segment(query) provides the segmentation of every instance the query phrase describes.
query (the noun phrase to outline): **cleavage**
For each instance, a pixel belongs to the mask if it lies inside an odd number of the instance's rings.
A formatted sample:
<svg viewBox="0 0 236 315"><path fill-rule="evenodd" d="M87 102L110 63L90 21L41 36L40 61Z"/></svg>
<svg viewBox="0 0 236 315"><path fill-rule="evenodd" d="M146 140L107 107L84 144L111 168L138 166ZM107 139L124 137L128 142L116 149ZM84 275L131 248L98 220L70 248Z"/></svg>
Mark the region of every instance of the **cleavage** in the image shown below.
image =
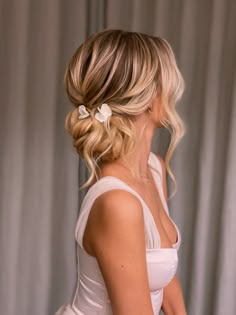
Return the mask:
<svg viewBox="0 0 236 315"><path fill-rule="evenodd" d="M176 229L174 225L169 218L163 206L160 198L159 193L156 188L154 183L145 185L145 191L140 189L139 190L139 194L146 204L154 221L155 225L160 237L161 247L162 248L172 248L172 245L176 243L178 238ZM172 234L175 234L175 238L171 237Z"/></svg>

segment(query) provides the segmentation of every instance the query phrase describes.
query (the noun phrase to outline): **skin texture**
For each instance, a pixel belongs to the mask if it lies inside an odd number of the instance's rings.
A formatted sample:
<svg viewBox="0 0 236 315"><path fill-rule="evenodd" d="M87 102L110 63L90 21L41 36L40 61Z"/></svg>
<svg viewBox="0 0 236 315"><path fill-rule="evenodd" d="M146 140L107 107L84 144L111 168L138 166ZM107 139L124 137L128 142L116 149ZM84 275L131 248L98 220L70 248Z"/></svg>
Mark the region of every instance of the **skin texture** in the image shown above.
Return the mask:
<svg viewBox="0 0 236 315"><path fill-rule="evenodd" d="M84 246L89 254L96 257L106 284L114 315L124 315L128 314L133 315L153 315L149 289L146 262L146 253L145 246L143 210L140 201L133 195L126 191L117 189L105 193L101 195L96 199L90 212L84 238ZM165 315L187 315L179 280L177 274L164 290L162 309ZM161 235L162 247L170 247L177 239L176 231L163 208L158 206L159 212L156 208L152 212L159 231L162 231ZM157 198L151 202L148 195L142 192L137 185L135 188L142 196L151 209L159 202ZM165 164L161 157L157 155L161 162L163 171L163 190L167 201L167 192ZM147 184L146 187L153 199L154 192Z"/></svg>
<svg viewBox="0 0 236 315"><path fill-rule="evenodd" d="M114 315L153 315L148 282L145 246L144 225L143 210L140 201L134 196L128 192L121 190L113 190L105 193L97 198L91 210L89 218L90 249L97 260L106 284Z"/></svg>
<svg viewBox="0 0 236 315"><path fill-rule="evenodd" d="M128 191L116 189L104 193L95 200L90 211L83 239L84 248L90 255L96 257L106 284L114 315L153 315L147 272L143 210L142 205L136 197ZM139 194L146 203L152 214L161 238L161 247L170 247L176 242L177 236L176 230L163 207L150 170L148 164L148 158L151 150L151 144L155 128L161 127L159 120L159 98L152 103L151 115L144 113L137 118L136 125L137 132L143 129L138 138L139 145L135 152L128 157L132 166L142 178L140 182L132 178L129 171L121 160L101 166L101 178L108 175L118 177L125 182ZM164 290L164 296L162 308L166 315L186 315L182 292L178 278L176 276ZM166 175L165 164L161 157L157 155L162 164L163 172L163 187L166 200L167 200Z"/></svg>

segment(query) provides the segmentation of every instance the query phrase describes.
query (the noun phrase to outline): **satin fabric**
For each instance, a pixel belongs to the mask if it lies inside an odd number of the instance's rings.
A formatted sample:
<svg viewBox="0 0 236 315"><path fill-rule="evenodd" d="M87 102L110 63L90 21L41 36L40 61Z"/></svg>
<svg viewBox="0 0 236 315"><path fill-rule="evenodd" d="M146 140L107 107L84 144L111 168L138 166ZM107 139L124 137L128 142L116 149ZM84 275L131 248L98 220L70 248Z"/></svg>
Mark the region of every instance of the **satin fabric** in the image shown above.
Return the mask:
<svg viewBox="0 0 236 315"><path fill-rule="evenodd" d="M146 256L150 294L154 315L158 315L160 311L163 299L163 289L173 278L176 273L178 262L178 251L181 241L180 231L169 215L168 206L165 199L162 186L162 170L160 162L156 155L150 151L149 161L148 162L159 194L164 208L175 227L178 236L175 244L170 248L161 248L161 242L159 233L156 227L155 222L150 210L142 198L129 186L118 178L111 176L107 176L102 178L90 187L83 201L76 227L75 236L77 243L78 267L78 279L77 288L72 303L63 305L54 315L112 315L112 309L105 283L99 267L96 258L88 254L83 247L83 236L90 210L95 199L103 193L112 189L123 189L128 191L135 195L143 205L145 229L146 252Z"/></svg>

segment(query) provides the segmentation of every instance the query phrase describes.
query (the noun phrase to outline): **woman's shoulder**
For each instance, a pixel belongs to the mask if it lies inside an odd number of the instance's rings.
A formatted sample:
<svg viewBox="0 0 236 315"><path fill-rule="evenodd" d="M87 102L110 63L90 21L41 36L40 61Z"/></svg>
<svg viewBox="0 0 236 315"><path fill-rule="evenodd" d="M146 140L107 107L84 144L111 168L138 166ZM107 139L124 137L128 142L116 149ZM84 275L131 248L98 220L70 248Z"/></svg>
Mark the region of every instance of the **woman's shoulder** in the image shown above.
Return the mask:
<svg viewBox="0 0 236 315"><path fill-rule="evenodd" d="M138 198L132 193L130 191L119 188L116 188L105 192L97 197L93 204L91 210L97 218L101 224L108 223L111 221L124 218L128 220L131 219L135 219L139 218L142 214L142 205Z"/></svg>
<svg viewBox="0 0 236 315"><path fill-rule="evenodd" d="M100 195L94 202L90 210L88 221L89 241L89 247L94 251L94 247L96 247L96 244L100 244L108 238L119 237L120 233L130 233L132 230L132 233L141 233L143 228L144 222L143 208L141 203L138 198L128 191L123 190L119 189L112 189Z"/></svg>

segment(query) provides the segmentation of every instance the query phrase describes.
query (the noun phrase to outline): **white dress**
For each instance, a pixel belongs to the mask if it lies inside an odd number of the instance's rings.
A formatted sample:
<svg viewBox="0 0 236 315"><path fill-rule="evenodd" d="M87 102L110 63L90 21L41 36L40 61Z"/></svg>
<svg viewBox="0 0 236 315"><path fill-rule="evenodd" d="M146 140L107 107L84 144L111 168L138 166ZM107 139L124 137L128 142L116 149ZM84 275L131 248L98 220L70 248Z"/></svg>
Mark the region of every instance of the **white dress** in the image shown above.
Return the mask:
<svg viewBox="0 0 236 315"><path fill-rule="evenodd" d="M147 205L138 193L120 179L112 176L105 176L99 180L89 188L82 203L79 217L77 223L75 235L77 243L78 267L78 277L77 288L72 303L62 305L55 315L112 315L112 309L102 274L98 265L96 258L88 254L83 247L82 240L89 213L93 203L98 196L107 191L114 189L123 189L132 193L139 199L143 206L145 230L146 250L146 256L150 294L154 315L158 315L161 308L163 297L163 289L172 279L176 273L178 262L178 256L177 252L181 242L181 237L179 229L170 217L170 219L176 228L178 238L176 243L172 245L172 248L161 248L160 236L153 217ZM157 156L152 152L150 152L148 163L152 172L163 206L169 216L168 206L165 199L162 186L162 169L161 164Z"/></svg>

